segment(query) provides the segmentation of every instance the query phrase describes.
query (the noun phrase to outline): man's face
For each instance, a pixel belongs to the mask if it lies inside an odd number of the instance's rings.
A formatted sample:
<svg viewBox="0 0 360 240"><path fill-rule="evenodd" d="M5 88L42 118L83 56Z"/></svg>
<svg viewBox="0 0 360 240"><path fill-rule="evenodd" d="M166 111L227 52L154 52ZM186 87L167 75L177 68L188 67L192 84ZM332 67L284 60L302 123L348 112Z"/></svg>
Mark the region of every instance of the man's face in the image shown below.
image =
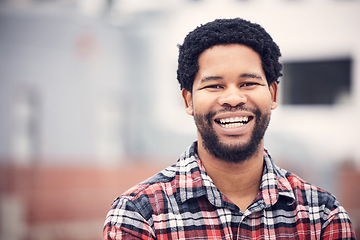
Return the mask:
<svg viewBox="0 0 360 240"><path fill-rule="evenodd" d="M199 148L204 148L211 154L216 157L225 161L232 162L240 162L245 160L252 156L258 149L263 140L264 134L270 119L271 110L276 108L277 104L277 84L273 83L269 88L264 72L262 68L260 56L250 48L246 46L238 44L232 44L228 45L218 45L206 50L198 58L199 70L195 77L191 94L188 90L183 90L183 96L186 107L186 112L194 117L198 132Z"/></svg>

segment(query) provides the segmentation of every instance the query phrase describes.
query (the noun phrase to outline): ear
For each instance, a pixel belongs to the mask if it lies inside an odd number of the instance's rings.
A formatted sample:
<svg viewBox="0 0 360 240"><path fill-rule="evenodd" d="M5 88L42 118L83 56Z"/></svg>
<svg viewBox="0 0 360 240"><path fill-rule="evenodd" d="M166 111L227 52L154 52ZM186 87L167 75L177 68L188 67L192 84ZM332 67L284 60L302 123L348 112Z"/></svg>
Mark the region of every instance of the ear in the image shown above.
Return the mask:
<svg viewBox="0 0 360 240"><path fill-rule="evenodd" d="M269 90L270 90L272 102L271 107L272 110L276 109L278 105L278 84L275 82L273 82L270 86Z"/></svg>
<svg viewBox="0 0 360 240"><path fill-rule="evenodd" d="M185 106L185 110L187 114L192 115L193 115L193 109L192 94L191 92L185 89L182 89L182 97L184 101Z"/></svg>

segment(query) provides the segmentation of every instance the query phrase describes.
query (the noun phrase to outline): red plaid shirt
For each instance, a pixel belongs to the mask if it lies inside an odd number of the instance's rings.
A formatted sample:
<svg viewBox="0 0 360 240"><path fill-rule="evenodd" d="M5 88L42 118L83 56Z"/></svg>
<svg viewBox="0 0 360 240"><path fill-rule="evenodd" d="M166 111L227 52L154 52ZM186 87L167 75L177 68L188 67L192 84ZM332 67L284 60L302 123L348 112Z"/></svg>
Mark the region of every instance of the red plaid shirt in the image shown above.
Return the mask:
<svg viewBox="0 0 360 240"><path fill-rule="evenodd" d="M259 193L251 205L243 212L216 188L213 182L207 174L196 153L196 141L180 158L176 164L162 171L153 177L127 191L115 200L106 218L103 235L105 240L114 239L211 239L215 240L224 239L355 239L355 235L349 218L345 210L332 195L300 179L295 175L275 166L269 154L265 150L264 157L264 169Z"/></svg>

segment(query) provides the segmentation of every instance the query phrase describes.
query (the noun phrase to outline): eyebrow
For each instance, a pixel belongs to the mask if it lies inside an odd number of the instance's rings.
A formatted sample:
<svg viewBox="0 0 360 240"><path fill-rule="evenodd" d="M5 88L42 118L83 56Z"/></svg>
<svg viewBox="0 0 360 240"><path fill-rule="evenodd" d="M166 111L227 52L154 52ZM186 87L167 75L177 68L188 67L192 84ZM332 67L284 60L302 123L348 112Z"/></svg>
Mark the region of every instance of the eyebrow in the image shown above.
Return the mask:
<svg viewBox="0 0 360 240"><path fill-rule="evenodd" d="M201 82L204 82L216 80L220 80L224 78L220 76L208 76L203 78L202 77Z"/></svg>
<svg viewBox="0 0 360 240"><path fill-rule="evenodd" d="M241 74L240 77L243 78L253 78L262 80L262 77L259 75L252 73L243 73L245 74Z"/></svg>
<svg viewBox="0 0 360 240"><path fill-rule="evenodd" d="M262 80L263 78L259 75L252 73L244 73L239 76L241 78L252 78ZM201 82L204 82L216 80L220 80L224 78L220 76L208 76L203 78L202 77Z"/></svg>

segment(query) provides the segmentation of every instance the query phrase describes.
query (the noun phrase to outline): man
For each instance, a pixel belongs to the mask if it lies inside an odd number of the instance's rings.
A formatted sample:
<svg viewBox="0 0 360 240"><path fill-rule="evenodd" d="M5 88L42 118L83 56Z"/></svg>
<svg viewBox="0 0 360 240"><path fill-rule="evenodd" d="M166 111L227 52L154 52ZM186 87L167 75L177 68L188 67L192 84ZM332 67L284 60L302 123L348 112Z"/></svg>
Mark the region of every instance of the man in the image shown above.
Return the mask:
<svg viewBox="0 0 360 240"><path fill-rule="evenodd" d="M281 75L280 52L278 47L267 32L259 25L238 18L216 20L201 26L188 34L180 48L178 72L178 80L181 86L186 112L194 117L197 128L198 138L179 159L177 163L124 193L114 201L106 219L103 239L344 239L356 239L349 217L343 208L332 195L302 180L295 175L275 166L264 146L264 134L269 123L271 111L277 107L278 79Z"/></svg>

